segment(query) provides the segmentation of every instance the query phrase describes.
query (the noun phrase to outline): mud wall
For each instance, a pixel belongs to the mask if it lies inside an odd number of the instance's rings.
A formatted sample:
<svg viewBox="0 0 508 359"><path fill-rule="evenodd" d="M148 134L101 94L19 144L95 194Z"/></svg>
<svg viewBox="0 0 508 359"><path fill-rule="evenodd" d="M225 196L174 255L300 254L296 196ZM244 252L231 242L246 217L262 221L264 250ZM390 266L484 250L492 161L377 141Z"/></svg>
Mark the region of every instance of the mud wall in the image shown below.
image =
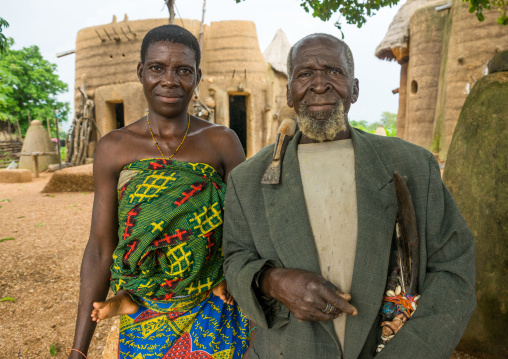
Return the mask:
<svg viewBox="0 0 508 359"><path fill-rule="evenodd" d="M205 77L200 87L201 94L209 93L208 88L216 92L223 92L215 98L217 113L216 123L224 125L229 127L229 96L246 96L247 108L247 155L251 156L264 146L265 135L264 110L266 100L263 93L266 89L267 81L266 64L259 47L255 23L246 21L224 21L220 22L213 22L207 27L204 35L203 64L202 70Z"/></svg>
<svg viewBox="0 0 508 359"><path fill-rule="evenodd" d="M408 60L406 59L400 63L401 67L400 77L399 94L399 104L397 118L397 131L398 137L406 139L407 113L407 105L406 107L407 99L407 80L408 64Z"/></svg>
<svg viewBox="0 0 508 359"><path fill-rule="evenodd" d="M468 5L460 0L453 0L451 9L435 11L435 3L414 12L410 20L409 58L407 72L407 81L404 86L404 63L401 69L401 84L400 88L398 136L404 139L422 146L439 155L440 159L446 160L448 150L458 118L466 97L473 85L486 74L486 65L493 55L508 48L508 28L496 23L499 13L495 10L484 10L485 21L479 22L474 14L468 13Z"/></svg>
<svg viewBox="0 0 508 359"><path fill-rule="evenodd" d="M496 21L500 14L495 10L484 10L485 20L480 23L476 17L468 12L469 5L459 0L454 0L451 11L452 21L450 41L448 48L448 62L445 76L446 90L446 102L443 126L443 144L439 151L441 157L445 159L459 115L467 95L472 87L480 78L486 74L486 66L489 60L498 52L508 49L508 27L499 25Z"/></svg>
<svg viewBox="0 0 508 359"><path fill-rule="evenodd" d="M404 131L403 138L409 141L429 149L432 139L434 116L436 105L439 81L439 75L441 64L441 56L443 44L443 31L445 20L448 15L446 11L435 12L435 6L428 6L414 12L410 19L410 44L406 91L406 118L411 119L406 124Z"/></svg>

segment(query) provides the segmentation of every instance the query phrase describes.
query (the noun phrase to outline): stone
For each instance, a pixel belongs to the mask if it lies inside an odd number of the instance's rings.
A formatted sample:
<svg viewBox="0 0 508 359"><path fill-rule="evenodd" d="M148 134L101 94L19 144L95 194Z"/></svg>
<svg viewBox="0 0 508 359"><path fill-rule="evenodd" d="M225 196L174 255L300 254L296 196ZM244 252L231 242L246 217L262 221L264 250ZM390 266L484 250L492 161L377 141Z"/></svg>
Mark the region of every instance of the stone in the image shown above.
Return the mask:
<svg viewBox="0 0 508 359"><path fill-rule="evenodd" d="M108 336L106 345L102 355L102 359L118 359L119 334L120 322L120 317L118 316L114 318L114 320L110 332Z"/></svg>
<svg viewBox="0 0 508 359"><path fill-rule="evenodd" d="M29 170L25 169L3 169L1 170L0 171L0 183L21 183L28 182L32 181L32 174Z"/></svg>
<svg viewBox="0 0 508 359"><path fill-rule="evenodd" d="M489 61L488 68L489 74L493 73L498 72L508 71L508 50L499 53L494 56L490 62Z"/></svg>
<svg viewBox="0 0 508 359"><path fill-rule="evenodd" d="M469 323L458 349L472 354L481 353L497 358L508 358L507 334L508 330L508 288L506 281L508 274L508 167L508 72L498 72L483 77L475 84L466 100L458 120L443 175L445 183L454 197L463 216L472 231L476 243L477 307Z"/></svg>

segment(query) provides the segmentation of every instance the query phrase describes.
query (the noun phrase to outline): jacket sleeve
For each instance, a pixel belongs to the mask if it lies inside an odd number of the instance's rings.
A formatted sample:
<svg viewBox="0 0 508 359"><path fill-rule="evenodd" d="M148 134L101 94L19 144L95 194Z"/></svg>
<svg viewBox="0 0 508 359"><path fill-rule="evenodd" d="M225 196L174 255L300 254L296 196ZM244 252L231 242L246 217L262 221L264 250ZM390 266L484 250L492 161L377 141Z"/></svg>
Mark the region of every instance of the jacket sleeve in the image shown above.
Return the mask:
<svg viewBox="0 0 508 359"><path fill-rule="evenodd" d="M459 342L476 305L475 278L475 265L474 238L461 215L454 200L442 181L438 164L434 156L431 156L429 162L429 179L426 203L426 225L423 233L426 240L420 243L421 259L425 266L419 269L425 273L425 279L419 289L420 297L416 311L412 317L376 357L380 359L409 357L414 358L438 358L449 359Z"/></svg>
<svg viewBox="0 0 508 359"><path fill-rule="evenodd" d="M225 202L225 211L223 233L224 271L230 293L240 306L244 314L258 325L267 329L281 326L288 322L289 311L276 300L267 301L257 297L252 285L255 276L264 266L282 267L281 263L277 258L269 259L261 259L256 249L250 226L238 197L232 174L228 177L228 183Z"/></svg>

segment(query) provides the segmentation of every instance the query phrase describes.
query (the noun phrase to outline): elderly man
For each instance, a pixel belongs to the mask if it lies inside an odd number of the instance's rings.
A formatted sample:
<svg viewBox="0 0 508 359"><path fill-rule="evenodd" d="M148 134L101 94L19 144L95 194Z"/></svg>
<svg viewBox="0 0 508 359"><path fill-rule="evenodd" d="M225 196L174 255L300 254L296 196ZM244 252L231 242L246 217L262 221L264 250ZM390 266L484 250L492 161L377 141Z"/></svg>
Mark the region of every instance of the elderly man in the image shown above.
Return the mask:
<svg viewBox="0 0 508 359"><path fill-rule="evenodd" d="M460 339L476 303L475 295L474 240L453 199L441 181L438 163L432 154L424 149L398 139L372 135L350 127L347 116L350 106L356 102L359 94L359 82L354 77L354 65L351 51L345 43L330 35L315 34L306 37L294 45L288 56L287 104L297 112L299 130L289 144L284 157L280 184L261 184L262 177L272 160L273 146L269 146L231 172L227 189L224 232L225 273L230 291L248 317L257 323L256 338L249 358L349 358L449 358ZM379 311L396 251L397 198L393 178L394 171L399 172L406 181L414 206L419 243L418 309L380 353L376 355L380 332Z"/></svg>

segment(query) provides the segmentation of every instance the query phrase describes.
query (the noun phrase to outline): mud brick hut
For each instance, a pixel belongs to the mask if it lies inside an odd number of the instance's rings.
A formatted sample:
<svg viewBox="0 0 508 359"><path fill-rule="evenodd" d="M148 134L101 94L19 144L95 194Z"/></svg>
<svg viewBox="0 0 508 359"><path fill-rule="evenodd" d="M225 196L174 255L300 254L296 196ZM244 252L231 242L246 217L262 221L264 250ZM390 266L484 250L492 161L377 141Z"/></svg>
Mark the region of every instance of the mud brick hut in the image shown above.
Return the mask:
<svg viewBox="0 0 508 359"><path fill-rule="evenodd" d="M285 103L285 85L287 81L286 66L280 66L281 62L285 62L286 53L270 51L267 60L260 51L255 24L248 21L222 21L203 26L203 45L201 65L203 78L199 86L199 98L190 104L190 113L203 114L211 121L232 128L238 135L249 158L266 145L274 141L277 122L275 114ZM140 50L142 39L151 28L168 23L168 19L154 19L131 21L127 17L119 23L114 16L112 23L82 29L78 33L76 43L76 84L75 103L77 109L82 100L81 88L95 104L95 118L98 130L93 132L87 157L93 157L95 141L101 136L110 131L132 123L146 114L147 105L142 89L136 74L136 67L140 59ZM198 20L178 19L175 23L186 28L199 39L202 26ZM290 46L284 34L280 31L273 40L288 50Z"/></svg>
<svg viewBox="0 0 508 359"><path fill-rule="evenodd" d="M497 24L498 12L494 10L484 10L485 21L479 22L476 17L468 12L469 4L459 0L448 1L438 0L408 0L400 9L393 20L385 37L374 53L379 59L396 60L401 66L397 133L399 137L422 146L439 155L440 160L445 160L459 115L467 95L475 82L487 74L487 64L496 53L508 49L508 27Z"/></svg>

